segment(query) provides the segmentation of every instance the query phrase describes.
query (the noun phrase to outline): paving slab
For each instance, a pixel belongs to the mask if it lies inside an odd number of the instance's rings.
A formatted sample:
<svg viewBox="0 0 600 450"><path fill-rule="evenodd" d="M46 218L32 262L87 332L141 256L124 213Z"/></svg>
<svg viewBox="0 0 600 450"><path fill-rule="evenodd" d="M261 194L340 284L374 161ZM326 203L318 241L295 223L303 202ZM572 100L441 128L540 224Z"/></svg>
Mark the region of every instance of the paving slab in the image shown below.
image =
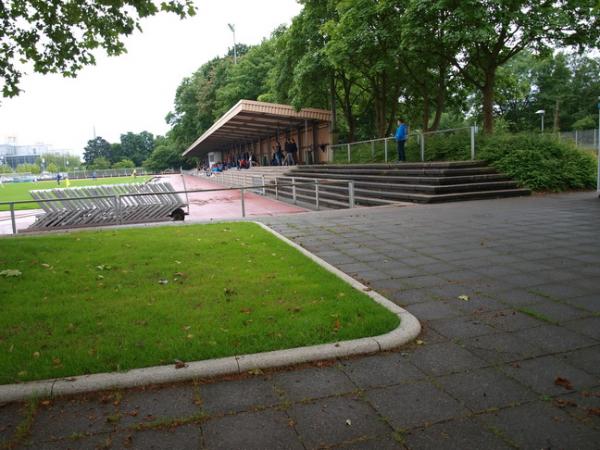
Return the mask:
<svg viewBox="0 0 600 450"><path fill-rule="evenodd" d="M37 412L31 428L31 441L39 443L52 440L68 438L75 435L106 433L113 431L120 418L112 396L98 399L92 397L61 399L53 401L48 405L41 405Z"/></svg>
<svg viewBox="0 0 600 450"><path fill-rule="evenodd" d="M565 361L555 356L544 356L501 366L501 368L504 372L524 385L529 387L540 394L547 395L557 395L576 390L585 389L596 385L600 382L597 378L569 364ZM564 384L557 384L557 379L562 379L567 381L572 387Z"/></svg>
<svg viewBox="0 0 600 450"><path fill-rule="evenodd" d="M405 442L408 448L412 450L434 450L438 449L453 450L478 449L495 450L508 450L514 448L508 444L498 436L487 430L483 424L475 419L471 418L462 418L424 428L411 430L410 432L405 433Z"/></svg>
<svg viewBox="0 0 600 450"><path fill-rule="evenodd" d="M484 360L479 358L467 350L452 342L424 345L410 355L410 362L429 375L437 376L485 366L489 364Z"/></svg>
<svg viewBox="0 0 600 450"><path fill-rule="evenodd" d="M389 421L392 426L397 429L403 429L437 422L467 415L468 411L450 396L428 382L419 382L366 391L366 396L369 402L373 404L378 413Z"/></svg>
<svg viewBox="0 0 600 450"><path fill-rule="evenodd" d="M409 382L425 378L426 374L418 369L410 363L408 355L403 353L385 353L377 355L342 361L342 369L346 374L359 388L363 389L380 386L385 386Z"/></svg>
<svg viewBox="0 0 600 450"><path fill-rule="evenodd" d="M307 448L316 448L349 442L359 439L367 439L392 433L393 429L385 423L367 403L357 398L351 397L334 397L309 403L295 404L288 411L303 442Z"/></svg>
<svg viewBox="0 0 600 450"><path fill-rule="evenodd" d="M119 405L118 412L120 415L119 425L124 427L139 423L147 423L186 418L199 415L201 410L192 387L184 385L170 387L141 389L126 391Z"/></svg>
<svg viewBox="0 0 600 450"><path fill-rule="evenodd" d="M588 450L597 449L597 445L600 440L600 433L581 424L560 409L553 407L550 402L535 402L515 407L504 409L496 413L488 414L481 417L488 425L494 427L508 439L520 447L526 449L569 449Z"/></svg>
<svg viewBox="0 0 600 450"><path fill-rule="evenodd" d="M493 408L498 408L533 400L537 398L537 394L494 368L486 368L442 377L437 379L443 390L447 392L472 411L477 412Z"/></svg>
<svg viewBox="0 0 600 450"><path fill-rule="evenodd" d="M168 427L156 429L134 430L122 430L112 435L110 448L117 449L129 449L166 450L196 450L202 447L202 431L199 425L193 424L174 427Z"/></svg>
<svg viewBox="0 0 600 450"><path fill-rule="evenodd" d="M256 412L248 412L216 419L211 419L202 425L204 445L207 450L229 450L233 449L256 450L272 449L277 450L304 450L294 427L294 423L285 412L276 410L267 410Z"/></svg>
<svg viewBox="0 0 600 450"><path fill-rule="evenodd" d="M241 412L275 405L280 401L277 395L273 384L270 379L262 377L253 377L253 378L215 383L205 384L198 386L198 396L200 400L200 404L203 412L210 415Z"/></svg>
<svg viewBox="0 0 600 450"><path fill-rule="evenodd" d="M273 378L274 385L282 391L285 398L294 401L298 401L348 393L357 389L345 373L336 367L323 367L321 368L313 368L275 374Z"/></svg>

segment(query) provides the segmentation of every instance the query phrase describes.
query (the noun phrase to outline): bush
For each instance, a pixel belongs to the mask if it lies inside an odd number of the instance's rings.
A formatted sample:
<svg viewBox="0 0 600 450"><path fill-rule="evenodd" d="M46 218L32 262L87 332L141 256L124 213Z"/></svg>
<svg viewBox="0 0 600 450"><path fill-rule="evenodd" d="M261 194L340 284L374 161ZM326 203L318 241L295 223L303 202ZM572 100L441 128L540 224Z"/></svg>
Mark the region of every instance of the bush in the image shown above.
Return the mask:
<svg viewBox="0 0 600 450"><path fill-rule="evenodd" d="M112 165L112 168L118 169L122 169L135 168L135 164L132 160L128 159L122 159L121 161L117 162Z"/></svg>
<svg viewBox="0 0 600 450"><path fill-rule="evenodd" d="M498 170L508 175L520 184L536 191L561 191L573 189L590 189L596 187L597 160L592 154L576 148L572 143L562 142L552 135L542 135L535 133L522 133L520 134L497 134L490 136L484 136L479 139L477 151L477 158L485 160Z"/></svg>

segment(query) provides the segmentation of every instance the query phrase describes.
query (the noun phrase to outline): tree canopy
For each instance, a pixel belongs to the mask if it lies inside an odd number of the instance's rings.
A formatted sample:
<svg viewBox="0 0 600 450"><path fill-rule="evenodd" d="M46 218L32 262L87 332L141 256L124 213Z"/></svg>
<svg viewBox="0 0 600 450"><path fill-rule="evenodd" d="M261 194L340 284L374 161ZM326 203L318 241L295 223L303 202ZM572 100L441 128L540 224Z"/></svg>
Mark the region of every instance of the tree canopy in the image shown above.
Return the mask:
<svg viewBox="0 0 600 450"><path fill-rule="evenodd" d="M40 73L60 73L66 76L74 76L85 66L95 63L94 49L104 49L108 55L119 55L126 51L122 38L133 33L136 29L141 30L141 19L157 14L161 11L174 13L182 18L196 14L192 0L171 0L158 2L151 0L74 1L52 0L12 0L0 2L0 75L3 96L10 97L18 95L20 78L26 69L25 64L30 63L34 71Z"/></svg>

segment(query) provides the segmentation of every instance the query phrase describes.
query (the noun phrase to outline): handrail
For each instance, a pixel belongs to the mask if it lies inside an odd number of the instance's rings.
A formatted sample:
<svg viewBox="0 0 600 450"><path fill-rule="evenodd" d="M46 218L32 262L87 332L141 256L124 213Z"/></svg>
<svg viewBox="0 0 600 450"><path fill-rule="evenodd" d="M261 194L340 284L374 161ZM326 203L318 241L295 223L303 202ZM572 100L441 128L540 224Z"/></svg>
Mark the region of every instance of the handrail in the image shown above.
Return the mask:
<svg viewBox="0 0 600 450"><path fill-rule="evenodd" d="M169 191L168 194L183 194L226 191L240 191L241 197L242 217L245 217L245 209L244 194L246 190L254 191L261 188L264 193L267 188L270 190L274 188L278 189L287 186L291 187L294 193L297 187L306 185L315 186L315 200L318 210L319 206L319 191L318 186L326 185L336 189L348 189L349 203L349 207L354 207L354 183L350 181L347 188L343 188L339 186L339 180L327 180L307 179L311 181L302 181L298 182L292 177L292 182L279 182L275 177L276 183L264 183L256 185L248 185L242 186L211 189L201 189ZM13 235L17 234L15 210L15 205L60 202L66 203L83 200L102 199L113 199L116 206L117 216L119 215L119 210L118 206L123 198L132 197L155 196L158 194L154 193L122 193L114 195L108 195L88 196L64 198L40 199L9 201L0 202L0 206L8 205L12 224ZM120 223L118 216L117 223ZM244 177L249 175L243 174Z"/></svg>

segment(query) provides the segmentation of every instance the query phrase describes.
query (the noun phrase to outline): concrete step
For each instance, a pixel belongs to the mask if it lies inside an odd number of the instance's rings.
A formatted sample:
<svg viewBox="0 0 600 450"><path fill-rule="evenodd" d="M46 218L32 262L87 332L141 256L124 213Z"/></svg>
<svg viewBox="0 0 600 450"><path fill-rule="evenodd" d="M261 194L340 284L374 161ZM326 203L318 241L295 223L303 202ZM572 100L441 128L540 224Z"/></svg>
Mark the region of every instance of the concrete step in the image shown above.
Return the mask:
<svg viewBox="0 0 600 450"><path fill-rule="evenodd" d="M482 167L487 166L487 162L480 160L454 161L430 162L416 162L394 163L353 164L333 164L311 165L302 165L294 166L301 170L308 168L341 170L348 169L371 169L380 170L400 168L412 169L433 168L439 169L448 168L471 167Z"/></svg>
<svg viewBox="0 0 600 450"><path fill-rule="evenodd" d="M413 168L403 167L383 169L365 168L358 168L354 169L350 168L338 169L325 169L319 170L318 167L313 166L310 168L293 168L285 174L288 176L309 176L312 174L341 174L349 176L356 175L366 175L391 177L406 176L437 177L473 175L494 174L498 172L492 167L464 167L442 168Z"/></svg>
<svg viewBox="0 0 600 450"><path fill-rule="evenodd" d="M437 185L462 184L472 182L505 181L510 179L504 174L495 173L476 175L452 176L439 177L397 176L366 175L352 174L321 173L315 172L292 172L291 176L286 174L286 177L305 178L313 179L342 180L348 180L383 183L390 184L420 184Z"/></svg>

